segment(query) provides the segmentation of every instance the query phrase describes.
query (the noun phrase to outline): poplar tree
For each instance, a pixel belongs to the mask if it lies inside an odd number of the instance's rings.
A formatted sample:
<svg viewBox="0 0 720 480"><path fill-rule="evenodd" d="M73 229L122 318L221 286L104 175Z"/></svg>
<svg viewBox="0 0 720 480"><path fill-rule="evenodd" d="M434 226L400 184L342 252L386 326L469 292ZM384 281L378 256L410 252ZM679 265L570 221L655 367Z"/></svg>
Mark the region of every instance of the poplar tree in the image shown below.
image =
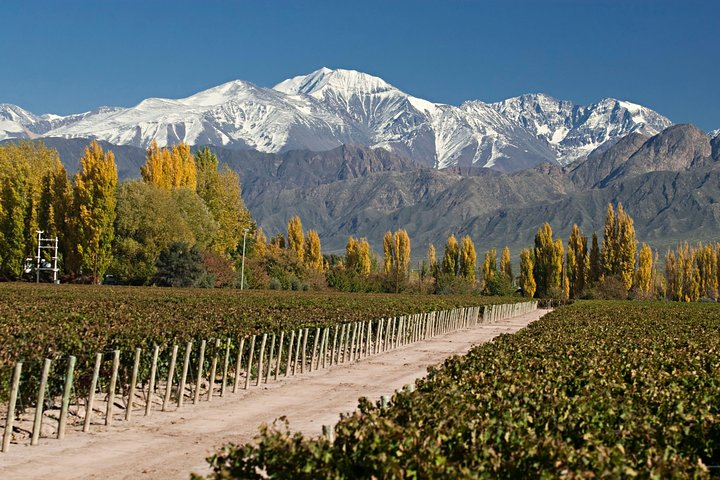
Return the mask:
<svg viewBox="0 0 720 480"><path fill-rule="evenodd" d="M437 276L437 267L438 269L436 254L436 250L433 244L431 243L428 248L427 255L428 259L428 263L430 270L432 276Z"/></svg>
<svg viewBox="0 0 720 480"><path fill-rule="evenodd" d="M562 275L564 250L561 239L554 241L552 235L552 230L549 224L545 223L538 231L535 237L534 258L534 277L537 284L537 290L540 296L545 296L562 288Z"/></svg>
<svg viewBox="0 0 720 480"><path fill-rule="evenodd" d="M630 291L633 281L637 248L637 243L633 220L624 210L622 204L619 204L617 211L617 240L614 244L618 247L615 255L617 259L617 272L620 276L626 289Z"/></svg>
<svg viewBox="0 0 720 480"><path fill-rule="evenodd" d="M634 275L635 261L637 246L635 231L632 218L624 210L622 204L618 204L617 215L613 209L612 204L608 204L604 233L603 248L603 270L606 275L614 275L619 277L628 291L631 287Z"/></svg>
<svg viewBox="0 0 720 480"><path fill-rule="evenodd" d="M351 236L350 236L346 245L346 268L355 272L363 276L369 275L371 268L370 250L368 240L364 238L358 240Z"/></svg>
<svg viewBox="0 0 720 480"><path fill-rule="evenodd" d="M476 281L476 269L477 259L475 247L469 235L467 235L463 238L460 250L460 260L459 273L469 284L474 286Z"/></svg>
<svg viewBox="0 0 720 480"><path fill-rule="evenodd" d="M589 254L589 258L588 279L590 283L595 284L600 280L602 273L602 268L600 248L599 247L597 233L593 232L591 248Z"/></svg>
<svg viewBox="0 0 720 480"><path fill-rule="evenodd" d="M678 298L680 301L689 302L698 301L700 294L700 282L699 273L695 261L695 250L691 248L685 243L678 247L677 258L677 265L679 273L679 291Z"/></svg>
<svg viewBox="0 0 720 480"><path fill-rule="evenodd" d="M718 286L717 279L717 261L715 249L711 244L704 245L700 242L697 247L696 256L696 261L700 282L700 295L712 299L716 299Z"/></svg>
<svg viewBox="0 0 720 480"><path fill-rule="evenodd" d="M445 274L456 275L457 260L459 251L457 240L452 233L448 238L445 247L441 268L441 272Z"/></svg>
<svg viewBox="0 0 720 480"><path fill-rule="evenodd" d="M483 267L483 289L487 288L487 284L493 277L497 271L497 253L495 248L492 248L486 252L484 256Z"/></svg>
<svg viewBox="0 0 720 480"><path fill-rule="evenodd" d="M158 186L167 190L174 188L186 187L192 190L197 190L197 176L195 160L188 145L183 143L174 146L170 149L166 147L159 148L155 140L146 150L146 162L141 168L141 175L144 181Z"/></svg>
<svg viewBox="0 0 720 480"><path fill-rule="evenodd" d="M530 298L533 298L537 287L533 273L534 266L532 249L523 249L520 254L520 285L525 295Z"/></svg>
<svg viewBox="0 0 720 480"><path fill-rule="evenodd" d="M508 281L512 282L513 280L512 264L511 263L510 250L506 245L502 252L500 264L500 268L501 272L505 275Z"/></svg>
<svg viewBox="0 0 720 480"><path fill-rule="evenodd" d="M254 237L254 246L256 255L260 257L264 256L267 250L267 239L263 231L262 227L258 227L255 232Z"/></svg>
<svg viewBox="0 0 720 480"><path fill-rule="evenodd" d="M392 272L395 280L395 292L399 293L401 284L406 281L409 273L410 256L411 248L409 235L405 229L398 229L393 236Z"/></svg>
<svg viewBox="0 0 720 480"><path fill-rule="evenodd" d="M646 296L652 292L653 282L652 274L653 270L653 260L652 249L647 245L644 242L641 247L638 259L638 266L635 279L635 286L638 292Z"/></svg>
<svg viewBox="0 0 720 480"><path fill-rule="evenodd" d="M590 262L587 256L587 237L584 236L578 226L574 224L569 238L566 259L568 283L569 283L569 292L568 294L570 298L576 298L585 290Z"/></svg>
<svg viewBox="0 0 720 480"><path fill-rule="evenodd" d="M114 237L114 228L116 200L115 191L118 180L114 156L111 151L104 152L95 140L85 150L80 162L80 171L75 175L74 184L75 238L77 242L77 250L82 266L92 271L92 281L98 284L111 261L111 248Z"/></svg>
<svg viewBox="0 0 720 480"><path fill-rule="evenodd" d="M390 275L392 270L393 256L393 238L392 233L389 229L385 234L383 240L384 264L384 271L386 276Z"/></svg>
<svg viewBox="0 0 720 480"><path fill-rule="evenodd" d="M318 232L315 230L311 229L307 231L305 239L305 248L306 246L305 258L306 266L311 269L317 272L322 272L324 267L320 240Z"/></svg>
<svg viewBox="0 0 720 480"><path fill-rule="evenodd" d="M195 154L197 192L207 206L217 223L217 230L211 243L212 250L222 254L228 255L237 250L243 236L244 229L255 230L255 224L242 199L240 181L239 176L226 165L219 169L217 156L206 146ZM279 237L276 237L276 244L280 244ZM284 236L282 244L284 249Z"/></svg>
<svg viewBox="0 0 720 480"><path fill-rule="evenodd" d="M617 228L615 216L615 212L613 206L609 203L607 208L602 249L602 273L608 275L615 273L617 270L617 261L615 257L617 249L616 243L617 239Z"/></svg>
<svg viewBox="0 0 720 480"><path fill-rule="evenodd" d="M287 235L288 249L295 254L298 260L302 263L304 262L305 254L305 238L302 223L300 217L296 215L291 218L288 222L287 229Z"/></svg>
<svg viewBox="0 0 720 480"><path fill-rule="evenodd" d="M678 300L679 298L681 281L680 283L677 261L674 251L668 249L665 256L665 267L666 289L666 297L671 300Z"/></svg>

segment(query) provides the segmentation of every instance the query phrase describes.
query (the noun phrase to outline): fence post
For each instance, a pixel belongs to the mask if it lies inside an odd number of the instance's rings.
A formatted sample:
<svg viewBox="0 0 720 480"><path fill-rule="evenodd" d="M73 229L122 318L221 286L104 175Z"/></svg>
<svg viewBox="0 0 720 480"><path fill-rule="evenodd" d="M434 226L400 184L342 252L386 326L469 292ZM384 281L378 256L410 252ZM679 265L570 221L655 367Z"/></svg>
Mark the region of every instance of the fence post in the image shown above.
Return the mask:
<svg viewBox="0 0 720 480"><path fill-rule="evenodd" d="M35 414L32 432L31 443L32 446L37 445L38 443L41 427L44 408L44 399L50 367L52 362L51 360L46 358L44 361L37 397Z"/></svg>
<svg viewBox="0 0 720 480"><path fill-rule="evenodd" d="M83 427L83 432L88 432L89 430L92 414L94 401L100 369L102 361L102 354L97 352L94 368L89 394L87 402L86 407L85 417Z"/></svg>
<svg viewBox="0 0 720 480"><path fill-rule="evenodd" d="M294 361L292 367L292 375L295 376L297 369L299 358L301 346L301 342L303 335L303 329L298 329L297 342L295 348Z"/></svg>
<svg viewBox="0 0 720 480"><path fill-rule="evenodd" d="M260 383L262 376L264 358L265 350L267 339L267 333L264 333L262 338L258 367L256 383L255 385L258 386Z"/></svg>
<svg viewBox="0 0 720 480"><path fill-rule="evenodd" d="M276 339L276 335L274 332L272 335L270 348L269 350L269 354L267 370L264 383L268 383L272 368L274 357L274 352Z"/></svg>
<svg viewBox="0 0 720 480"><path fill-rule="evenodd" d="M229 366L230 346L230 340L229 336L226 340L226 349L224 359L223 367L223 371L220 396L223 397L225 393L227 384L227 378Z"/></svg>
<svg viewBox="0 0 720 480"><path fill-rule="evenodd" d="M279 340L278 349L278 356L276 361L274 379L276 381L278 380L279 372L282 361L283 346L284 338L284 331L281 331Z"/></svg>
<svg viewBox="0 0 720 480"><path fill-rule="evenodd" d="M166 411L167 405L170 400L172 388L172 384L173 380L177 357L178 349L178 345L174 345L173 347L170 365L169 367L167 379L166 386L162 407L162 411Z"/></svg>
<svg viewBox="0 0 720 480"><path fill-rule="evenodd" d="M105 422L106 426L110 426L113 420L112 415L113 417L114 401L115 391L119 367L120 355L120 350L114 350L113 355L112 371L111 376L108 392L106 414Z"/></svg>
<svg viewBox="0 0 720 480"><path fill-rule="evenodd" d="M216 339L213 351L213 359L211 365L211 370L208 381L209 385L208 384L207 400L208 402L212 401L212 396L213 398L216 376L217 371L218 355L218 350L221 343L220 338Z"/></svg>
<svg viewBox="0 0 720 480"><path fill-rule="evenodd" d="M152 363L150 367L150 380L148 384L148 391L147 398L145 402L145 416L149 415L152 407L152 400L153 392L155 389L155 377L157 374L157 368L158 356L160 353L160 346L155 344L155 349L153 350L153 354Z"/></svg>
<svg viewBox="0 0 720 480"><path fill-rule="evenodd" d="M234 393L237 391L237 387L239 383L240 374L242 362L242 356L244 349L245 337L242 337L239 344L236 362L234 380L233 388L232 392Z"/></svg>
<svg viewBox="0 0 720 480"><path fill-rule="evenodd" d="M182 407L184 401L185 389L189 367L191 351L194 342L190 341L185 344L186 346L183 361L182 375L180 381L177 392L178 400L177 404L178 408Z"/></svg>
<svg viewBox="0 0 720 480"><path fill-rule="evenodd" d="M256 340L257 334L253 334L251 341L251 345L246 370L246 378L245 385L244 389L247 390L249 388L251 379L252 366L254 354Z"/></svg>
<svg viewBox="0 0 720 480"><path fill-rule="evenodd" d="M204 365L204 361L206 346L207 341L203 339L201 342L200 350L199 354L196 383L194 392L193 403L196 404L199 402L200 394L201 382L203 373Z"/></svg>
<svg viewBox="0 0 720 480"><path fill-rule="evenodd" d="M334 362L335 353L337 344L339 328L339 324L336 324L334 330L334 334L333 339L332 348L330 352L329 365L332 366Z"/></svg>
<svg viewBox="0 0 720 480"><path fill-rule="evenodd" d="M307 342L309 334L309 328L305 328L303 336L302 351L302 357L300 367L300 373L303 374L305 369L306 360L307 358L306 356Z"/></svg>
<svg viewBox="0 0 720 480"><path fill-rule="evenodd" d="M6 423L3 436L2 447L2 452L7 452L11 440L15 415L15 410L19 387L20 380L23 362L17 362L13 371L12 383L7 413Z"/></svg>
<svg viewBox="0 0 720 480"><path fill-rule="evenodd" d="M74 374L74 370L76 362L76 356L69 356L67 369L63 393L61 408L58 427L57 438L60 440L64 438L66 427L71 391L73 384Z"/></svg>
<svg viewBox="0 0 720 480"><path fill-rule="evenodd" d="M285 373L285 377L289 376L291 370L293 351L295 337L295 333L294 329L291 333L291 336L289 344L288 352L288 356L286 368Z"/></svg>
<svg viewBox="0 0 720 480"><path fill-rule="evenodd" d="M133 404L136 388L138 371L139 369L140 358L142 350L141 348L136 348L134 360L129 389L128 400L125 415L125 420L128 421L130 420L132 414Z"/></svg>
<svg viewBox="0 0 720 480"><path fill-rule="evenodd" d="M312 372L316 358L318 343L320 333L320 329L318 326L315 331L311 356L309 367L309 372Z"/></svg>

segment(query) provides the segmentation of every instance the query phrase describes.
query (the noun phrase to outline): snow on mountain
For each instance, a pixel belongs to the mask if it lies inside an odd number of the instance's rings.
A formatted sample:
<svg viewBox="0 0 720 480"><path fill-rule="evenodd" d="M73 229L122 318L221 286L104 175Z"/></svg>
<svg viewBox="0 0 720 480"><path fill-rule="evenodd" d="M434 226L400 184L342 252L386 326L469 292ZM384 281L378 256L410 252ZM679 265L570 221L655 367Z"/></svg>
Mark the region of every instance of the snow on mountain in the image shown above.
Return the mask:
<svg viewBox="0 0 720 480"><path fill-rule="evenodd" d="M543 161L552 161L555 155L522 128L510 122L481 102L469 102L460 107L434 103L408 95L378 77L351 70L334 70L323 68L308 75L295 77L275 85L275 89L291 95L306 95L314 97L333 113L358 126L371 141L370 146L386 148L437 168L443 168L456 165L472 165L514 170ZM544 151L540 156L534 155L537 150ZM533 157L528 163L527 157Z"/></svg>
<svg viewBox="0 0 720 480"><path fill-rule="evenodd" d="M538 137L543 138L557 153L560 163L567 164L578 158L585 156L595 149L608 142L613 143L628 134L634 132L653 136L673 124L670 120L647 108L633 103L612 99L605 99L588 106L576 105L568 101L562 101L543 94L527 94L490 105L504 116L522 125Z"/></svg>
<svg viewBox="0 0 720 480"><path fill-rule="evenodd" d="M84 118L77 122L47 132L47 136L96 138L117 144L125 144L146 147L154 140L162 146L183 142L200 145L205 144L250 148L265 152L275 152L294 149L326 150L351 141L353 128L327 112L324 108L311 98L304 96L293 97L243 81L232 81L182 99L149 98L131 108L111 110Z"/></svg>
<svg viewBox="0 0 720 480"><path fill-rule="evenodd" d="M712 139L716 138L716 137L720 136L720 129L716 129L709 133L709 138Z"/></svg>
<svg viewBox="0 0 720 480"><path fill-rule="evenodd" d="M0 104L0 140L11 139L24 139L32 137L32 132L27 128L33 125L38 119L35 115L17 106L9 104Z"/></svg>
<svg viewBox="0 0 720 480"><path fill-rule="evenodd" d="M651 110L628 102L607 99L589 106L580 106L540 94L522 96L491 104L471 100L459 106L433 103L407 94L378 77L351 70L321 68L315 72L285 80L270 90L244 81L232 81L181 99L149 98L130 108L103 107L91 112L67 116L48 115L38 116L12 105L0 105L0 139L37 137L94 138L117 144L145 147L155 140L160 146L184 142L197 145L210 144L269 152L278 152L298 149L320 151L346 144L385 148L433 167L479 166L505 170L517 170L545 162L567 163L631 132L653 134L670 125L670 121Z"/></svg>

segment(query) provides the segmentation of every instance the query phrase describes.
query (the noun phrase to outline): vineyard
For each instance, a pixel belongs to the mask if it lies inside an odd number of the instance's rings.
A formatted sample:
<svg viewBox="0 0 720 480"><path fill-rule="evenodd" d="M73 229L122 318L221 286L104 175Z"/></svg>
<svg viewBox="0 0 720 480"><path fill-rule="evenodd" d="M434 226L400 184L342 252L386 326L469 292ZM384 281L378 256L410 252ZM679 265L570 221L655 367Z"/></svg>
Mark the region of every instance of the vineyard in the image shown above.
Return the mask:
<svg viewBox="0 0 720 480"><path fill-rule="evenodd" d="M473 325L482 320L521 312L520 306L502 305L497 308L487 308L493 301L476 296L450 297L254 292L108 287L5 285L0 291L0 346L3 356L0 398L4 412L16 412L5 420L3 451L7 451L9 439L32 435L32 445L43 436L63 437L67 414L74 416L71 425L84 421L83 431L89 430L95 411L100 407L105 425L130 418L133 413L148 415L154 409L179 409L185 401L195 403L267 381L362 358L437 334ZM54 418L52 430L43 419L48 416ZM11 421L15 415L20 423L14 428ZM34 409L35 420L27 414ZM114 411L117 404L123 412Z"/></svg>
<svg viewBox="0 0 720 480"><path fill-rule="evenodd" d="M387 406L361 399L358 411L340 421L330 435L311 439L289 432L282 424L264 428L254 444L228 445L212 459L213 479L244 478L579 478L611 477L682 478L718 476L720 469L720 311L715 304L686 304L605 302L583 302L561 308L514 335L498 337L494 342L476 347L466 356L451 358L418 383L415 390L398 392Z"/></svg>

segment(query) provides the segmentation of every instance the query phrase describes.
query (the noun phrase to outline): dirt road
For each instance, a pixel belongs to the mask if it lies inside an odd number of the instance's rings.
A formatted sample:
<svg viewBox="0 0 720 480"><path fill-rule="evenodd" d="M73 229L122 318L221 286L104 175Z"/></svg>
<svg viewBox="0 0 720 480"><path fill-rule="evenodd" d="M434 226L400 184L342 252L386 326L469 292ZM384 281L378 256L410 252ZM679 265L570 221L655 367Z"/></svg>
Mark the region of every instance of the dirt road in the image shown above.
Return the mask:
<svg viewBox="0 0 720 480"><path fill-rule="evenodd" d="M539 310L515 318L452 333L409 345L350 364L343 364L272 383L196 405L187 405L175 412L153 412L152 416L135 418L130 422L121 422L110 428L95 426L95 431L87 434L70 430L65 440L43 439L37 447L13 445L8 453L0 454L0 476L3 480L41 478L64 479L149 479L188 478L191 472L205 473L209 471L205 459L226 442L242 443L253 440L261 423L269 423L283 415L288 417L291 429L314 435L320 435L322 425L336 423L340 413L354 410L361 395L375 400L424 376L428 366L438 364L450 356L465 353L474 345L488 341L500 334L515 332L541 317L547 311Z"/></svg>

